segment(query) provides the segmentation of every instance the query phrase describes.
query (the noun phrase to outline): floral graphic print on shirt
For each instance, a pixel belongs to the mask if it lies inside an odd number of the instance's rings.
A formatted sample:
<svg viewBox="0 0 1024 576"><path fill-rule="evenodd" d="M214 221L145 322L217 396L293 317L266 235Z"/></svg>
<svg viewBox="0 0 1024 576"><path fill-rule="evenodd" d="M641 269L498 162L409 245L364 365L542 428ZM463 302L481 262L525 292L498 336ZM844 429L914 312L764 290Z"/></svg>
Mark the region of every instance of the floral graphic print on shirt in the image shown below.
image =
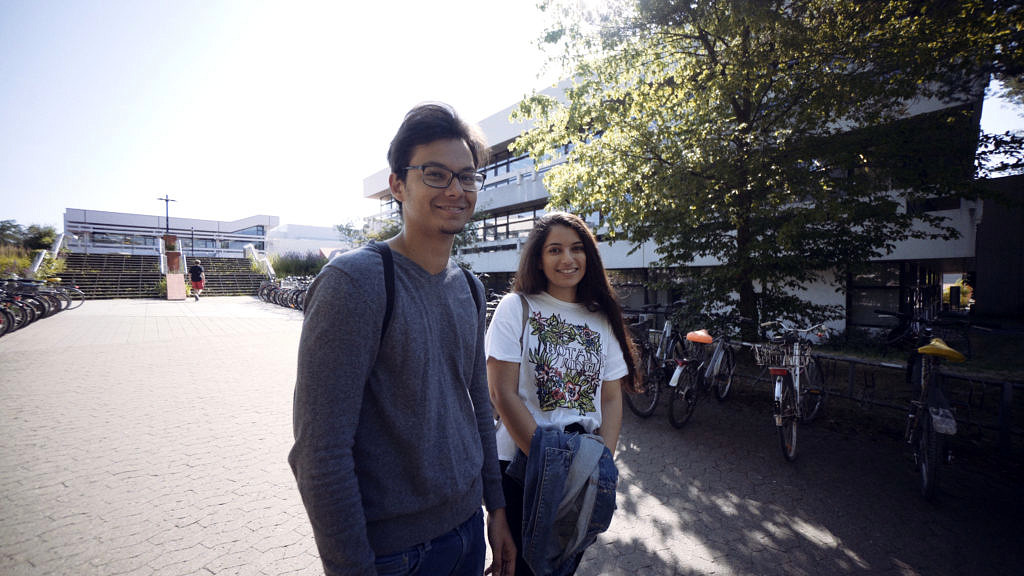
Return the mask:
<svg viewBox="0 0 1024 576"><path fill-rule="evenodd" d="M576 409L580 416L596 411L595 399L599 391L602 350L601 334L585 324L579 325L566 322L556 313L546 318L539 312L532 312L529 322L531 334L537 336L537 347L529 349L529 361L534 366L538 398L541 410L550 411L560 408Z"/></svg>

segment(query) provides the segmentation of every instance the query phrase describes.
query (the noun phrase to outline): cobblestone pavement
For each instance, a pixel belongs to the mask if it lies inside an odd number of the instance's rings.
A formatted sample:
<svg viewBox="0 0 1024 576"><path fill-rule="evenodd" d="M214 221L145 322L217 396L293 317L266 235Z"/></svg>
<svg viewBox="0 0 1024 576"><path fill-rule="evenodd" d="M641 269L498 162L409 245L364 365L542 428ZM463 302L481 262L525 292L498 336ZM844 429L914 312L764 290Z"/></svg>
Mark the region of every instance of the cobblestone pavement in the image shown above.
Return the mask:
<svg viewBox="0 0 1024 576"><path fill-rule="evenodd" d="M0 339L0 575L313 575L320 569L311 531L285 459L291 442L290 409L301 314L243 296L184 302L145 300L92 301ZM820 426L802 432L800 458L793 464L783 461L765 403L747 396L700 405L688 426L680 432L668 424L664 406L648 421L626 414L617 461L621 471L617 511L611 527L586 554L579 575L715 574L720 575L888 574L895 575L1021 574L1021 484L982 466L957 465L943 479L940 502L931 505L918 498L906 449L890 435L844 434Z"/></svg>

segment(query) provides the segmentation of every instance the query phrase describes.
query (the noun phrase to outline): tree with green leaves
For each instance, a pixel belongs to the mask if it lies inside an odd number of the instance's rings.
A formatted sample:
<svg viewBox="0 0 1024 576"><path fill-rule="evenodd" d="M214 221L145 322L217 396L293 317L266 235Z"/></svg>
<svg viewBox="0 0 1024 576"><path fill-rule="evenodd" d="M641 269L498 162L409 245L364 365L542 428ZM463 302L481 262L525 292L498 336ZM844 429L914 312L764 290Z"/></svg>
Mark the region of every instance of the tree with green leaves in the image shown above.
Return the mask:
<svg viewBox="0 0 1024 576"><path fill-rule="evenodd" d="M402 230L402 221L400 217L396 217L379 220L375 230L371 232L365 232L365 236L367 240L380 241L385 241L397 235ZM364 231L368 230L364 226Z"/></svg>
<svg viewBox="0 0 1024 576"><path fill-rule="evenodd" d="M25 235L25 230L16 220L0 220L0 244L4 244L8 246L21 246L21 242Z"/></svg>
<svg viewBox="0 0 1024 576"><path fill-rule="evenodd" d="M26 229L22 240L22 246L27 249L32 250L36 250L49 249L53 244L57 236L57 230L52 226L43 226L32 224Z"/></svg>
<svg viewBox="0 0 1024 576"><path fill-rule="evenodd" d="M829 281L841 288L844 276L908 238L953 238L958 232L934 213L904 209L927 200L977 195L973 186L977 107L988 76L975 64L993 57L968 40L947 41L948 26L959 25L977 43L992 39L992 21L981 2L782 0L651 0L610 2L602 14L584 13L576 1L547 0L541 4L555 19L544 40L565 63L573 81L563 101L540 94L524 99L513 116L536 121L512 146L517 153L528 152L537 162L557 164L544 179L553 205L578 212L600 214L609 239L658 243L661 267L688 271L687 286L699 301L755 319L784 315L835 319L841 311L809 304L797 295L812 282ZM930 97L945 101L931 113L910 115L911 105ZM968 3L983 6L973 16ZM693 267L700 260L714 265Z"/></svg>
<svg viewBox="0 0 1024 576"><path fill-rule="evenodd" d="M362 228L358 228L351 222L337 225L334 228L338 231L340 240L347 242L355 246L358 246L367 243L365 226Z"/></svg>

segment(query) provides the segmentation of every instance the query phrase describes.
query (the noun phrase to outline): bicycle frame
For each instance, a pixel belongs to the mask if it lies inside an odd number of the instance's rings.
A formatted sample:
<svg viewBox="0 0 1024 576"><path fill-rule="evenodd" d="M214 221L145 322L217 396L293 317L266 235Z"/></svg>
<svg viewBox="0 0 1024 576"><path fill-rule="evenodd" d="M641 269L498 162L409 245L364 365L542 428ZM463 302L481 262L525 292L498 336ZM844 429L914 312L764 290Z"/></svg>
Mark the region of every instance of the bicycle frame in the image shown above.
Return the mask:
<svg viewBox="0 0 1024 576"><path fill-rule="evenodd" d="M706 364L704 375L705 380L710 381L714 381L721 369L722 362L725 356L726 339L724 335L714 340L712 347L712 351Z"/></svg>
<svg viewBox="0 0 1024 576"><path fill-rule="evenodd" d="M772 410L773 422L778 429L781 447L786 460L792 461L796 459L798 430L800 422L811 422L820 411L827 395L821 376L821 371L810 355L810 344L804 340L806 334L824 327L820 324L802 329L796 328L782 320L762 324L762 327L777 325L783 332L767 344L754 344L755 363L765 366L771 376L773 384ZM818 383L815 382L814 374L818 374ZM812 370L812 363L816 368Z"/></svg>
<svg viewBox="0 0 1024 576"><path fill-rule="evenodd" d="M801 345L798 339L792 345L792 365L769 366L769 373L775 377L774 394L773 400L775 424L779 427L783 426L783 418L781 404L783 384L783 378L789 377L792 381L795 394L795 418L800 419L800 391L801 377L804 371L801 361Z"/></svg>
<svg viewBox="0 0 1024 576"><path fill-rule="evenodd" d="M661 338L656 353L656 359L663 364L667 363L671 359L669 355L669 349L673 342L673 332L674 328L670 319L666 318L662 330Z"/></svg>
<svg viewBox="0 0 1024 576"><path fill-rule="evenodd" d="M655 412L662 385L670 392L669 410L669 421L677 428L683 426L693 411L697 398L713 386L719 401L724 400L730 389L735 369L735 358L726 338L721 338L716 341L704 330L693 331L683 338L674 324L671 317L667 317L660 330L644 330L647 320L629 325L631 332L640 349L648 377L642 388L633 395L627 395L625 402L632 412L644 419ZM685 374L685 382L679 383Z"/></svg>
<svg viewBox="0 0 1024 576"><path fill-rule="evenodd" d="M947 446L949 438L957 433L957 423L941 386L939 367L941 359L962 363L966 358L963 354L947 345L941 339L932 337L930 320L919 316L919 311L916 307L913 316L902 313L875 310L878 315L896 318L907 322L906 327L897 337L890 340L890 344L909 341L913 344L909 352L906 371L908 383L917 387L917 399L910 402L904 436L905 441L912 447L915 464L919 472L920 494L929 501L935 497L939 480L939 465L950 463L952 456Z"/></svg>

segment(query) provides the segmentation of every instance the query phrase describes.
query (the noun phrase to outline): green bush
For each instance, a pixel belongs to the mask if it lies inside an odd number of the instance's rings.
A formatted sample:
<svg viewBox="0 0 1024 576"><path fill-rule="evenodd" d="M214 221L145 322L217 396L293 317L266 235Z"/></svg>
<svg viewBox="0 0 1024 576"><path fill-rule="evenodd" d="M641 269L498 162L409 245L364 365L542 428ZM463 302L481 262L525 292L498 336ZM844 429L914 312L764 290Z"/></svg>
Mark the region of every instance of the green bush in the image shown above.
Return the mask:
<svg viewBox="0 0 1024 576"><path fill-rule="evenodd" d="M30 251L21 247L17 247L8 245L0 245L0 277L10 277L14 275L24 278L32 263L32 255Z"/></svg>
<svg viewBox="0 0 1024 576"><path fill-rule="evenodd" d="M55 257L52 253L47 252L36 273L35 278L41 280L59 276L66 269L66 261L62 258Z"/></svg>
<svg viewBox="0 0 1024 576"><path fill-rule="evenodd" d="M307 252L303 254L295 252L289 252L287 253L270 255L270 261L275 273L277 277L294 276L313 276L319 273L320 269L327 263L327 259L319 254L312 252Z"/></svg>
<svg viewBox="0 0 1024 576"><path fill-rule="evenodd" d="M8 245L0 245L0 277L10 277L16 275L22 278L28 278L31 267L35 259L35 254L39 251ZM47 252L36 273L34 278L42 280L57 276L64 271L66 264L65 260Z"/></svg>

